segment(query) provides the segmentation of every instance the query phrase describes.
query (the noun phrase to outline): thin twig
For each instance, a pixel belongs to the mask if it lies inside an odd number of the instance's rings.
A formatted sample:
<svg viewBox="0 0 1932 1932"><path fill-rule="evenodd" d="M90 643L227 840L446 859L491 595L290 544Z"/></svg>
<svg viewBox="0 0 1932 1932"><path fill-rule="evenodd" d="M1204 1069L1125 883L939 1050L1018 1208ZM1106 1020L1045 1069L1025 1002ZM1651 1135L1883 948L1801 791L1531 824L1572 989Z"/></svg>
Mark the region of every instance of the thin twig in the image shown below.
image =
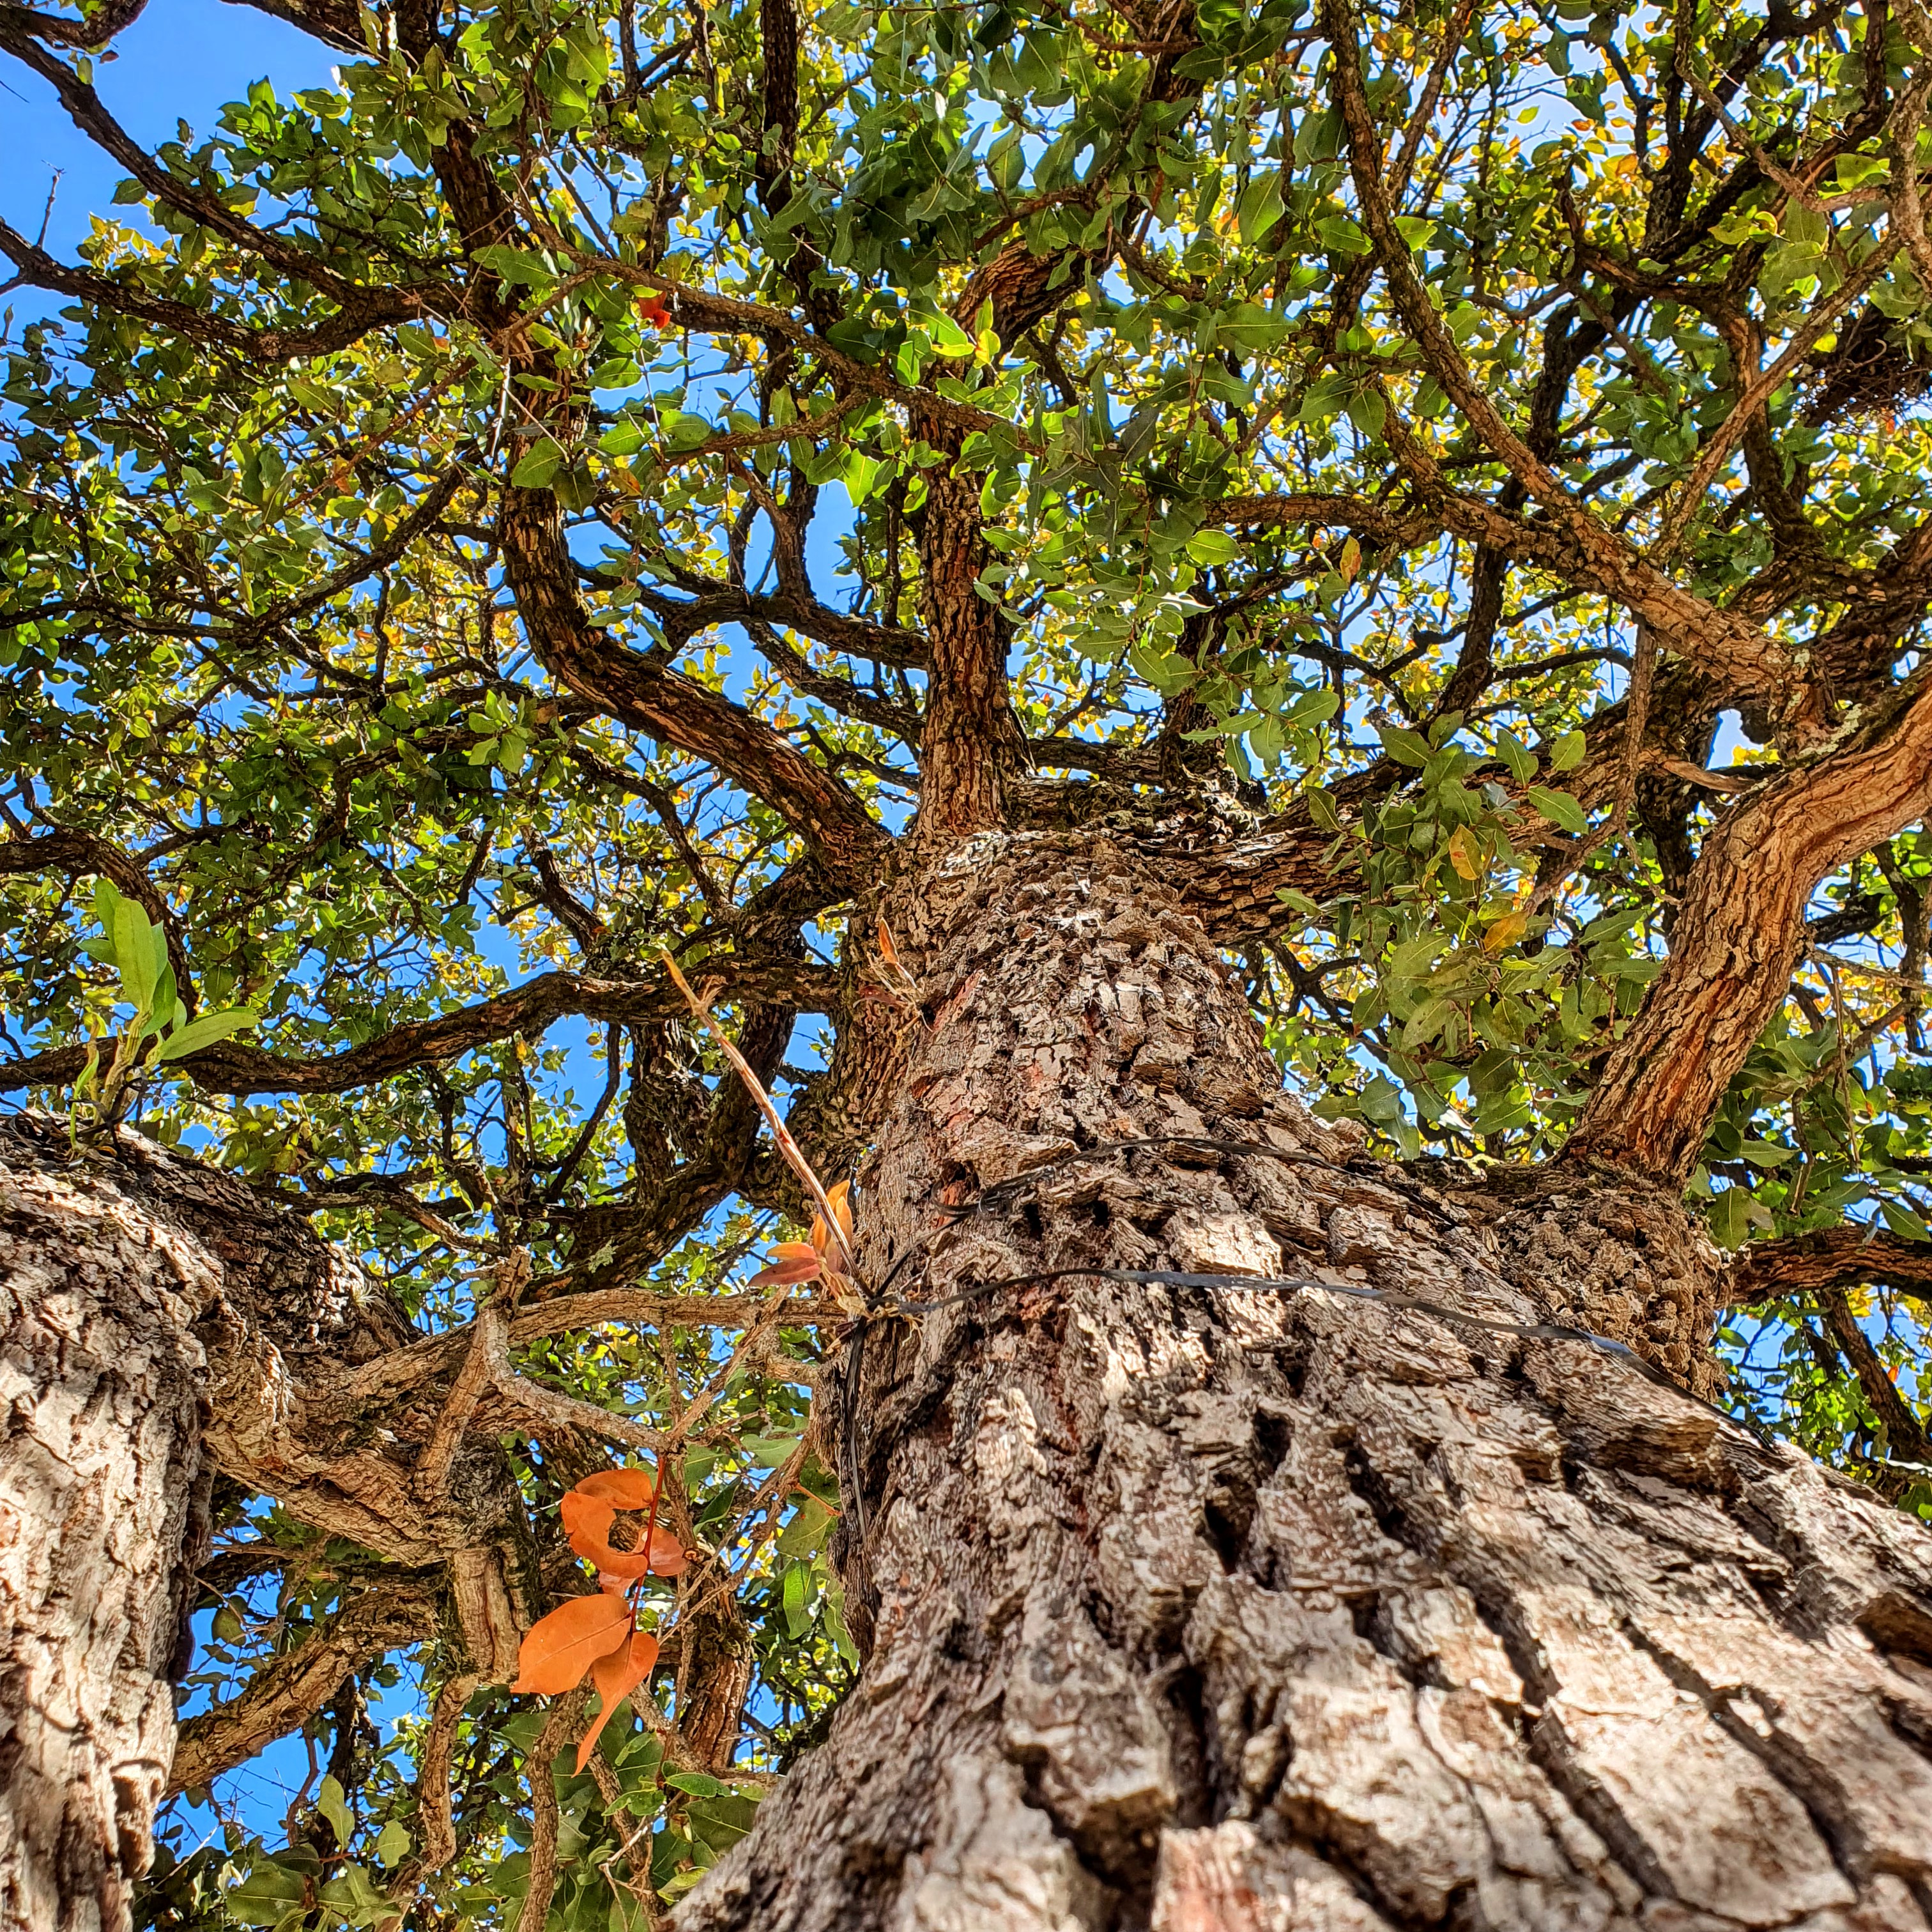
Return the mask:
<svg viewBox="0 0 1932 1932"><path fill-rule="evenodd" d="M554 1776L554 1761L578 1729L588 1698L581 1688L557 1700L550 1707L543 1726L526 1760L526 1776L530 1788L532 1838L529 1850L529 1884L517 1923L517 1932L543 1932L549 1913L556 1879L556 1856L560 1816Z"/></svg>
<svg viewBox="0 0 1932 1932"><path fill-rule="evenodd" d="M650 1884L652 1858L650 1833L639 1832L622 1808L624 1794L614 1769L599 1750L592 1750L590 1767L604 1802L605 1816L616 1833L635 1882L625 1888L638 1900L645 1915L647 1925L653 1929L661 1923ZM638 1701L634 1696L632 1701L634 1708Z"/></svg>
<svg viewBox="0 0 1932 1932"><path fill-rule="evenodd" d="M856 1273L854 1258L839 1218L828 1198L826 1192L785 1125L758 1076L710 1013L708 1002L700 1000L667 951L662 956L666 968L695 1016L736 1071L772 1130L782 1155L804 1186L848 1264L844 1272Z"/></svg>

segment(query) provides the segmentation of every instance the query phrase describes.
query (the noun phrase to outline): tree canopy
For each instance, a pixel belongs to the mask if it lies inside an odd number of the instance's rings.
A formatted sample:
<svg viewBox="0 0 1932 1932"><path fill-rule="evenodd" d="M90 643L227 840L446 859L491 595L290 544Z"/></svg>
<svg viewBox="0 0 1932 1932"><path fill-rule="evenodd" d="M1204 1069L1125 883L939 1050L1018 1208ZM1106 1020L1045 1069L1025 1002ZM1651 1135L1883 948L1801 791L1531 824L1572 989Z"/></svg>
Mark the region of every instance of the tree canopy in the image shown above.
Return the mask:
<svg viewBox="0 0 1932 1932"><path fill-rule="evenodd" d="M840 1492L810 1395L838 1361L842 1312L821 1284L776 1304L745 1278L813 1205L662 958L700 988L826 1182L848 1178L881 1111L880 1054L926 995L894 962L890 904L938 847L1008 828L1106 824L1172 875L1244 982L1288 1079L1383 1156L1492 1174L1563 1158L1687 1188L1733 1264L1732 1401L1910 1507L1932 1507L1918 1300L1932 1282L1932 1064L1926 1054L1932 711L1922 628L1932 603L1932 253L1922 208L1932 22L1919 3L1778 6L1163 0L1046 6L608 0L255 0L340 56L332 87L248 98L149 153L116 122L105 54L140 0L56 14L4 3L0 44L127 176L72 261L0 224L28 320L7 325L0 558L0 1090L94 1126L124 1117L313 1216L425 1335L470 1324L490 1281L527 1267L508 1336L522 1380L584 1406L501 1418L555 1588L584 1588L554 1506L612 1448L663 1460L692 1568L652 1584L670 1687L532 1822L520 1768L549 1720L474 1676L422 1582L261 1497L223 1493L192 1686L232 1703L184 1734L191 1786L298 1726L322 1752L278 1847L247 1822L154 1881L156 1924L285 1923L326 1883L340 1919L378 1924L418 1885L413 1924L516 1922L536 1869L568 1929L644 1923L744 1828L766 1782L820 1732L856 1663L826 1552ZM364 1697L418 1642L422 1708L389 1738L369 1732ZM441 1864L418 1774L457 1790Z"/></svg>

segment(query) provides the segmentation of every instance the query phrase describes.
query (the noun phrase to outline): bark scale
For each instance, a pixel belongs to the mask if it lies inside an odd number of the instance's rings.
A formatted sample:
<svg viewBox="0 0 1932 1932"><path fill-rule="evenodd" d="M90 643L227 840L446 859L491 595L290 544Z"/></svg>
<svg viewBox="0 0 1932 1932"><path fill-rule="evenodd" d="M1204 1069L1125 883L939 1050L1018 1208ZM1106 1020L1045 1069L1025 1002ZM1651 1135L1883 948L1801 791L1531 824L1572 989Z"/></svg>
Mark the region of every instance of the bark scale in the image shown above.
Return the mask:
<svg viewBox="0 0 1932 1932"><path fill-rule="evenodd" d="M1167 1289L1087 1280L1000 1291L908 1323L874 1324L830 1426L848 1454L842 1562L866 1666L826 1744L763 1808L758 1828L681 1907L680 1932L1350 1932L1429 1928L1878 1932L1932 1917L1932 1540L1914 1522L1586 1344L1499 1337L1336 1296ZM866 1274L922 1297L1078 1265L1306 1276L1406 1292L1503 1322L1564 1321L1611 1334L1700 1392L1711 1390L1717 1264L1672 1198L1556 1173L1511 1194L1442 1191L1372 1161L1283 1096L1238 989L1178 897L1100 834L978 838L895 896L892 926L925 995L867 1181L860 1236ZM1247 1145L1237 1154L1141 1141L1202 1135Z"/></svg>

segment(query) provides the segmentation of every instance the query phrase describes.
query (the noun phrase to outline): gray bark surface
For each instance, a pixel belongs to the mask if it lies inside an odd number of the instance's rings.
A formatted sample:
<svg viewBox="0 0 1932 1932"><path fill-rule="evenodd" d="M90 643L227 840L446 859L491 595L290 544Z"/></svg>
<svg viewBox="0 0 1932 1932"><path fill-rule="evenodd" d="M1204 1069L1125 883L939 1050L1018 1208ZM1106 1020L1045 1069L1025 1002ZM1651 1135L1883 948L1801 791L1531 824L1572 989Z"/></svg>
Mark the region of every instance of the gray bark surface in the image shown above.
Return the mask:
<svg viewBox="0 0 1932 1932"><path fill-rule="evenodd" d="M1587 1343L1504 1337L1336 1295L1204 1292L1084 1280L998 1291L908 1322L874 1322L832 1428L850 1457L841 1559L866 1666L826 1744L762 1809L758 1828L680 1907L680 1932L1408 1931L1417 1928L1873 1932L1932 1923L1932 1543L1919 1525ZM924 1000L893 1043L871 1042L893 1107L868 1172L859 1234L865 1275L929 1298L1048 1269L1084 1266L1310 1276L1410 1294L1507 1322L1567 1322L1610 1335L1706 1394L1719 1263L1672 1198L1569 1172L1491 1191L1438 1189L1376 1162L1285 1097L1238 988L1179 895L1101 836L986 836L896 895L892 926ZM1168 1135L1244 1142L1253 1152L1111 1145Z"/></svg>
<svg viewBox="0 0 1932 1932"><path fill-rule="evenodd" d="M331 1636L191 1724L184 1770L190 1780L217 1773L303 1715L304 1696L324 1697L364 1654L440 1633L493 1678L508 1681L526 1616L528 1528L500 1449L488 1436L463 1439L434 1484L414 1481L416 1446L430 1435L439 1397L382 1402L357 1392L356 1371L418 1337L403 1315L370 1290L351 1260L236 1178L167 1154L131 1132L75 1156L62 1124L25 1115L0 1120L0 1375L8 1406L0 1467L0 1932L118 1932L130 1922L132 1883L149 1862L154 1810L170 1784L176 1738L173 1691L207 1531L208 1484L216 1473L402 1565L442 1566L440 1594L418 1582L384 1600L346 1604Z"/></svg>
<svg viewBox="0 0 1932 1932"><path fill-rule="evenodd" d="M0 1390L7 1407L0 1450L0 1928L29 1932L94 1932L127 1922L130 1879L148 1864L152 1818L173 1754L174 1705L170 1670L178 1649L189 1581L182 1559L206 1514L198 1400L204 1362L189 1322L219 1280L201 1245L87 1178L0 1169Z"/></svg>

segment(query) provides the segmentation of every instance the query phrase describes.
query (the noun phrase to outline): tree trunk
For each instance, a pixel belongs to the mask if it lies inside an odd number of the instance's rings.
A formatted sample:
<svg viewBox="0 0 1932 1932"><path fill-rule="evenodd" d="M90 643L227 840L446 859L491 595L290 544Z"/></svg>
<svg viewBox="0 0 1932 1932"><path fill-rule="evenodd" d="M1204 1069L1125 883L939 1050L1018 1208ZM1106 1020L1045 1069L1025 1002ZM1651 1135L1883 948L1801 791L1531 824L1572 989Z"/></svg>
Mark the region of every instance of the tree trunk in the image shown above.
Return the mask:
<svg viewBox="0 0 1932 1932"><path fill-rule="evenodd" d="M121 1932L130 1922L131 1885L148 1862L154 1809L167 1786L176 1739L172 1680L187 1668L187 1620L207 1530L207 1483L218 1471L330 1534L354 1539L411 1571L404 1598L349 1604L308 1666L314 1699L326 1699L374 1641L406 1642L436 1628L488 1678L507 1682L527 1616L532 1550L513 1477L485 1429L462 1439L436 1483L421 1481L414 1466L437 1420L440 1391L381 1400L360 1391L358 1375L417 1336L340 1252L235 1178L171 1157L134 1133L74 1155L64 1124L31 1114L0 1120L0 1376L8 1405L0 1473L0 1932ZM263 1706L298 1694L301 1670L270 1678L195 1721L194 1764L212 1775L263 1742ZM428 1604L419 1568L441 1563L445 1601Z"/></svg>
<svg viewBox="0 0 1932 1932"><path fill-rule="evenodd" d="M0 1928L12 1932L95 1932L128 1922L130 1880L148 1864L153 1812L167 1780L175 1740L172 1674L191 1586L182 1558L206 1522L199 1399L204 1362L189 1322L220 1277L200 1244L166 1234L125 1199L59 1175L0 1169L0 1372L8 1409L0 1450L0 1652L4 1730L0 1748Z"/></svg>
<svg viewBox="0 0 1932 1932"><path fill-rule="evenodd" d="M1078 1278L995 1291L908 1322L871 1322L831 1428L847 1447L842 1562L866 1667L827 1743L763 1808L758 1828L681 1908L680 1932L1034 1932L1152 1927L1155 1932L1358 1932L1358 1928L1924 1928L1932 1908L1932 1540L1918 1525L1586 1342L1500 1335L1346 1296L1175 1288ZM1640 1196L1573 1173L1447 1192L1370 1160L1283 1096L1238 987L1174 896L1102 836L986 836L897 894L891 923L925 997L865 1190L860 1245L866 1278L920 1299L1072 1266L1295 1276L1422 1297L1492 1321L1570 1323L1615 1336L1701 1395L1712 1393L1715 1258L1670 1198ZM1211 1136L1250 1151L1192 1147L1157 1136Z"/></svg>

